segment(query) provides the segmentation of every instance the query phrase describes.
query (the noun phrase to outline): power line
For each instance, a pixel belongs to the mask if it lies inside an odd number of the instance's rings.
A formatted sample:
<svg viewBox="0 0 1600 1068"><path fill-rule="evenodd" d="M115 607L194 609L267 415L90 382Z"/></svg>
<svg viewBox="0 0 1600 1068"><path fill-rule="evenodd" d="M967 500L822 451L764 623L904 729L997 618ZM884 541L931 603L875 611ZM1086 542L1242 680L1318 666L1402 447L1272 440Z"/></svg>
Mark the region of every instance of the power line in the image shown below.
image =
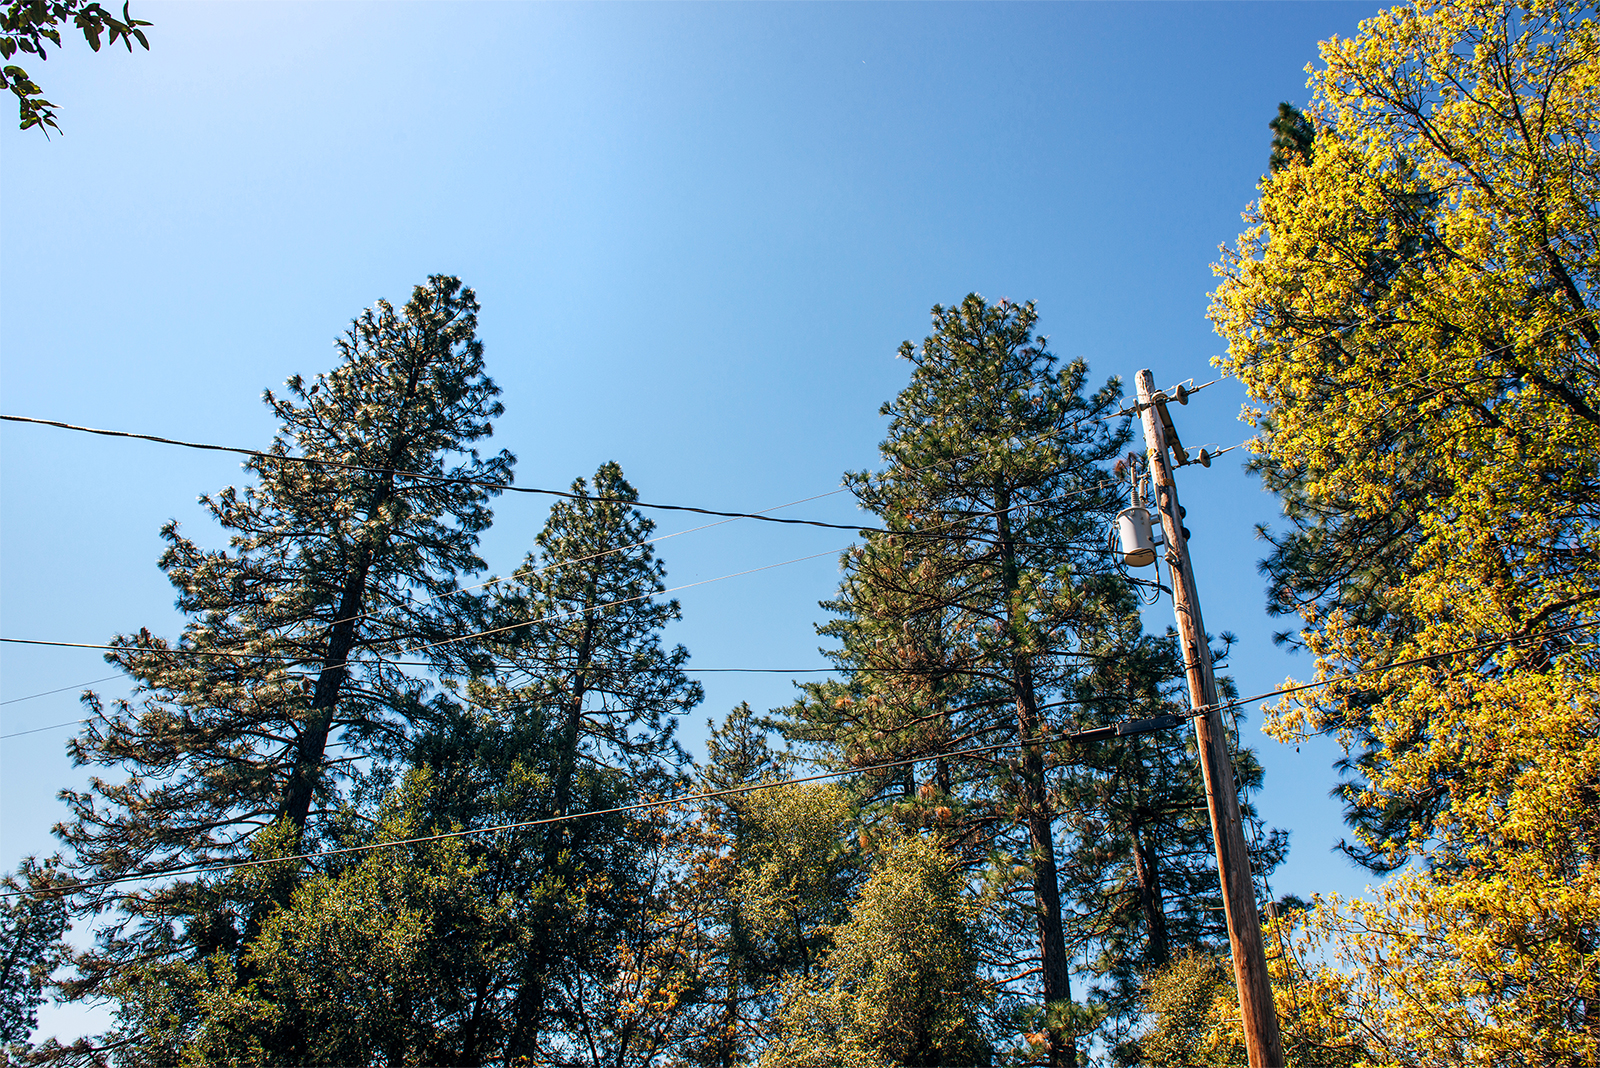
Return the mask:
<svg viewBox="0 0 1600 1068"><path fill-rule="evenodd" d="M492 586L501 583L541 574L558 568L586 562L648 546L680 536L705 530L735 522L737 518L728 518L694 527L581 556L560 559L526 570L518 569L509 576L495 576L485 581L450 591L447 596ZM762 510L761 515L844 492L841 488ZM329 622L324 625L331 627L343 622L356 622L379 614L376 609ZM441 599L435 596L431 603L436 603Z"/></svg>
<svg viewBox="0 0 1600 1068"><path fill-rule="evenodd" d="M749 673L793 675L825 673L840 673L846 671L885 671L890 669L846 669L830 667L795 668L699 668L686 666L677 669L685 674L730 673ZM73 720L0 735L1 741L90 722L90 717ZM93 684L124 677L117 675L91 681L77 686L71 686L48 692L57 693L75 689L82 689ZM615 673L623 669L596 668L592 666L586 670L604 673ZM429 666L418 661L417 666ZM105 646L100 648L112 649L117 647ZM30 698L19 698L14 700L26 700ZM37 694L32 696L44 696L47 694Z"/></svg>
<svg viewBox="0 0 1600 1068"><path fill-rule="evenodd" d="M244 657L292 662L305 658L274 654L255 654L179 649L140 650L136 647L7 638L0 638L0 642L111 651L149 651L182 655L210 655ZM826 667L788 668L748 667L704 667L684 666L677 669L684 673L760 673L797 674L840 671L845 669ZM6 704L87 687L96 683L125 677L119 674L20 698L15 698L0 704ZM432 661L395 661L385 660L384 663L396 666L432 667ZM606 670L600 667L589 670Z"/></svg>
<svg viewBox="0 0 1600 1068"><path fill-rule="evenodd" d="M535 618L484 630L456 636L414 647L403 652L418 653L475 638L489 636L542 622L553 622L666 594L843 552L852 546L845 546L788 560L587 607L580 611ZM0 638L3 643L119 651L131 651L200 656L229 656L246 659L296 663L309 658L283 655L215 650L124 646L14 638ZM929 528L935 531L978 518L1056 503L1076 495L1118 484L1118 480L1108 480L1075 489L1045 500L1021 502L1006 508L976 513ZM393 660L382 658L383 662L395 666L433 667L431 662ZM337 665L323 665L322 670L346 667L352 663L347 660ZM884 530L885 534L894 535L908 532ZM1094 548L1077 547L1087 551L1102 551Z"/></svg>
<svg viewBox="0 0 1600 1068"><path fill-rule="evenodd" d="M551 496L567 499L622 504L643 509L681 511L737 519L748 519L779 524L812 526L830 529L861 530L862 526L803 519L778 517L762 514L711 509L694 506L656 503L533 487L522 487L492 481L419 472L396 468L384 468L317 458L274 453L253 449L187 441L148 434L89 427L40 418L0 414L0 420L46 426L103 436L141 440L193 449L238 454L260 459L381 474L443 484L476 486L499 492L511 492Z"/></svg>
<svg viewBox="0 0 1600 1068"><path fill-rule="evenodd" d="M788 675L827 673L838 673L847 669L824 667L802 668L706 668L682 667L677 670L685 674L732 673L766 673ZM0 735L0 740L10 739L90 722L90 717L73 720ZM117 675L95 680L73 687L65 687L48 693L57 693L75 689L82 689L93 684L124 677ZM615 673L622 669L611 669L590 667L586 670L604 673ZM884 669L859 669L869 671ZM30 698L19 698L13 700L26 700Z"/></svg>
<svg viewBox="0 0 1600 1068"><path fill-rule="evenodd" d="M479 828L466 829L271 858L261 858L212 864L204 862L75 883L68 887L0 892L0 899L51 893L57 894L175 875L197 875L259 867L266 865L363 853L396 846L414 845L548 825L570 821L664 807L782 787L888 770L934 759L930 754L916 757L795 778L758 783L634 803L604 809L565 814ZM947 759L957 759L976 754L1062 741L1098 740L1112 733L1135 733L1178 725L1165 720L1182 720L1178 717L1162 717L1158 727L1152 719L1082 731L1019 740L960 750L956 753L942 755Z"/></svg>
<svg viewBox="0 0 1600 1068"><path fill-rule="evenodd" d="M485 630L452 637L418 646L404 652L417 653L475 638L488 636L543 622L556 622L600 610L776 568L842 552L846 546L745 570L587 607L577 612L557 613ZM14 638L0 638L2 643L178 655L223 657L291 663L303 662L309 657L224 650L205 650L181 648L157 648L146 646L123 646ZM402 661L383 658L384 663L397 666L434 667L434 663L426 661ZM324 665L321 670L348 667L352 662L347 660L337 665Z"/></svg>
<svg viewBox="0 0 1600 1068"><path fill-rule="evenodd" d="M611 554L624 552L684 534L692 533L733 522L734 517L667 535L621 546L582 556L553 561L526 571L519 570L504 578L496 578L452 592L464 592L493 585L500 582L517 580L521 576L537 575L553 569L602 558ZM1106 480L1085 486L1045 500L1024 502L1006 508L983 512L948 521L920 530L898 531L876 527L854 527L863 533L878 533L894 536L906 536L929 537L964 521L1058 502L1072 496L1116 485L1117 480ZM847 491L847 486L763 510L769 512L778 510ZM1095 547L1064 545L1055 547L1093 553L1108 553L1112 550ZM332 626L340 622L357 621L377 615L376 610L330 622L325 626ZM592 500L604 500L604 498L586 498Z"/></svg>
<svg viewBox="0 0 1600 1068"><path fill-rule="evenodd" d="M238 447L186 441L155 435L88 427L35 417L0 415L0 420L47 426L104 436L142 440L207 451L218 451L264 459L273 459L409 477L427 480L482 486L499 490L552 495L569 499L623 504L640 508L681 510L726 517L721 521L580 557L550 562L526 574L539 574L553 568L587 561L745 518L788 524L796 524L892 535L928 536L961 522L952 520L929 529L896 531L884 528L772 517L768 513L848 491L846 486L753 513L735 513L689 506L654 504L632 500L533 488L414 472L272 453ZM1029 443L1060 434L1087 421L1107 421L1138 411L1136 404L1105 415L1083 417L1031 439ZM1115 480L1100 482L1044 502L1029 502L1015 506L1019 509L1059 500L1079 492L1087 492L1115 484ZM907 470L904 474L913 474L971 457L973 452ZM502 579L496 577L455 592L464 592L493 585ZM364 612L327 625L369 618L376 612ZM1213 380L1186 391L1192 395L1219 380ZM1088 552L1110 552L1099 548L1066 546ZM998 514L999 510L965 517L970 519L985 515ZM68 645L78 643L34 643ZM1184 389L1180 382L1173 390ZM431 666L424 663L404 666Z"/></svg>
<svg viewBox="0 0 1600 1068"><path fill-rule="evenodd" d="M627 499L525 487L333 461L263 452L244 448L186 441L147 434L88 427L26 416L0 415L0 420L47 426L104 436L133 439L209 451L218 451L255 457L401 476L446 483L476 485L500 490L558 496L567 499L619 504L639 508L686 511L725 517L720 523L713 523L576 558L551 562L529 573L538 574L555 567L583 562L742 519L893 535L926 537L962 521L952 520L925 530L900 530L856 524L840 524L776 517L766 514L844 492L848 486L751 513L728 512L691 506L656 504ZM1092 484L1045 501L1017 504L1013 509L1033 507L1116 484L1115 480ZM1128 414L1128 408L1105 416L1084 417L1051 432L1060 433L1091 418L1105 420ZM909 470L910 475L964 458L957 457ZM347 622L369 617L375 613L367 612L334 622ZM963 517L968 520L1011 510L1004 509ZM493 578L464 590L481 588L502 580ZM1197 392L1216 380L1189 391Z"/></svg>
<svg viewBox="0 0 1600 1068"><path fill-rule="evenodd" d="M0 705L7 705L67 691L86 687L101 682L108 681L121 677L120 674L89 681L78 685L71 685L22 697L14 698L0 701Z"/></svg>
<svg viewBox="0 0 1600 1068"><path fill-rule="evenodd" d="M89 722L88 717L75 720L0 735L0 740L9 739L56 729L73 726L84 723Z"/></svg>
<svg viewBox="0 0 1600 1068"><path fill-rule="evenodd" d="M1353 678L1385 672L1449 657L1510 645L1515 645L1557 636L1570 632L1600 625L1600 618L1526 635L1504 636L1482 644L1434 653L1340 674L1323 680L1286 687L1218 704L1215 709L1222 711L1269 698L1336 684ZM1210 708L1197 709L1195 714L1205 714Z"/></svg>
<svg viewBox="0 0 1600 1068"><path fill-rule="evenodd" d="M127 652L143 652L191 656L230 657L238 659L263 660L282 662L296 662L308 658L288 656L283 654L265 654L220 650L205 650L185 648L163 648L84 643L31 639L0 637L0 643ZM396 666L434 666L428 662L385 661Z"/></svg>
<svg viewBox="0 0 1600 1068"><path fill-rule="evenodd" d="M504 483L285 454L241 447L189 441L150 434L91 427L35 417L0 414L0 420L44 426L102 436L139 440L198 450L223 452L255 458L395 476L440 483L477 486L499 492L514 492L627 505L643 509L684 511L733 519L746 519L792 525L806 525L830 529L867 530L882 533L897 533L886 529L773 516L767 513L847 491L844 487L757 512L738 512L683 505L657 503L534 487L522 487ZM1044 440L1086 422L1105 421L1137 413L1138 404L1104 415L1082 417L1030 439L1025 444ZM908 470L906 474L913 474L969 458L978 450ZM1215 379L1186 391L1194 394L1221 379ZM985 451L994 447L992 443L981 446Z"/></svg>

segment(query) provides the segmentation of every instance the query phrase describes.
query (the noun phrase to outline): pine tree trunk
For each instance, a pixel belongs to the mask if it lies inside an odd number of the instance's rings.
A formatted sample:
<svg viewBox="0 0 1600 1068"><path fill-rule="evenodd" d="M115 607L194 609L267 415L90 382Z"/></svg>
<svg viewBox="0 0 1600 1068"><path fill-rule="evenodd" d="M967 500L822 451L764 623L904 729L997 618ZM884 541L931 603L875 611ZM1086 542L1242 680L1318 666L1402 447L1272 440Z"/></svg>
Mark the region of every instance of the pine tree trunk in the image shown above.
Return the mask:
<svg viewBox="0 0 1600 1068"><path fill-rule="evenodd" d="M360 617L364 610L366 588L375 554L374 531L383 529L377 522L381 509L394 495L395 473L411 446L406 434L400 432L390 444L382 477L367 503L363 533L341 591L339 607L329 631L328 643L305 727L299 738L294 765L285 785L281 814L301 832L308 821L317 775L324 763L327 743L343 683L348 675L347 661L355 643ZM396 410L405 411L415 397L426 354L414 354L403 398Z"/></svg>
<svg viewBox="0 0 1600 1068"><path fill-rule="evenodd" d="M1012 646L1012 685L1018 717L1019 743L1022 747L1019 798L1027 824L1033 857L1034 895L1037 916L1044 1001L1048 1004L1071 1001L1070 980L1064 933L1058 871L1054 854L1053 821L1045 781L1043 751L1037 741L1043 728L1027 655L1017 649L1017 607L1014 599L1019 585L1015 546L1009 516L1010 494L1002 482L995 487L997 541L1001 556L1006 619ZM1074 1037L1060 1028L1049 1027L1048 1063L1052 1066L1076 1065Z"/></svg>
<svg viewBox="0 0 1600 1068"><path fill-rule="evenodd" d="M1133 816L1131 830L1131 847L1140 894L1140 902L1145 915L1148 939L1147 958L1154 965L1165 965L1170 959L1170 949L1165 921L1164 903L1160 877L1160 857L1149 844L1144 833L1143 822L1137 809Z"/></svg>
<svg viewBox="0 0 1600 1068"><path fill-rule="evenodd" d="M286 782L281 812L300 832L308 821L318 771L322 768L333 719L343 682L347 675L347 660L354 645L358 620L363 608L366 583L371 566L372 552L365 544L358 552L342 592L334 624L331 628L322 666L315 687L309 715L298 740L294 763ZM369 517L388 495L379 493L368 513Z"/></svg>
<svg viewBox="0 0 1600 1068"><path fill-rule="evenodd" d="M580 738L588 669L592 655L595 590L592 582L585 594L583 630L576 653L571 696L567 704L554 788L554 815L565 816L570 806ZM542 943L530 956L522 984L513 1005L512 1034L508 1053L511 1058L535 1056L542 1030L548 997L547 975L554 962L548 940L556 917L549 914L534 934ZM541 871L547 879L557 872L561 854L567 842L566 823L553 824L546 839Z"/></svg>

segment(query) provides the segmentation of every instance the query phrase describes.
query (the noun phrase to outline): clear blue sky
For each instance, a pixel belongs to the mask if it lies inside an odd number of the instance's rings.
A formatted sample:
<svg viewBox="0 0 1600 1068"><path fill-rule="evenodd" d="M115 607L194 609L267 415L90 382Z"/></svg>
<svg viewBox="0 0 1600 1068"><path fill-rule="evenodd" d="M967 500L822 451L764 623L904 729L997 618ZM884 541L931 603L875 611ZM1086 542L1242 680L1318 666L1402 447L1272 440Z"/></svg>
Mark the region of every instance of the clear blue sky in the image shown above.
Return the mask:
<svg viewBox="0 0 1600 1068"><path fill-rule="evenodd" d="M150 53L89 52L79 39L29 70L60 107L61 137L0 129L0 410L247 447L273 432L260 390L331 366L333 336L378 297L400 303L429 272L457 273L478 291L489 370L505 391L496 442L519 455L518 484L559 487L615 458L646 499L752 511L836 489L841 471L874 465L883 427L876 409L905 382L896 345L927 333L929 306L968 294L1036 300L1056 353L1087 359L1096 378L1152 367L1159 383L1207 377L1218 343L1204 317L1218 245L1233 240L1268 154L1268 123L1281 99L1301 102L1318 40L1352 32L1375 4L676 5L134 4L152 22ZM193 501L240 478L231 458L8 424L0 426L0 635L93 643L141 626L174 637L173 594L156 568L159 525L176 516L204 543L217 544ZM1233 455L1182 480L1208 628L1240 635L1231 672L1248 694L1310 667L1272 647L1252 527L1277 511ZM828 556L682 592L685 620L672 633L703 667L816 667L818 600L833 593L838 568ZM1268 772L1263 813L1295 834L1276 892L1360 891L1370 879L1329 850L1340 833L1328 744L1285 748L1254 732ZM65 728L0 741L0 864L51 849L57 790L85 780L64 757ZM672 586L843 547L844 533L738 522L662 543ZM5 646L0 662L1 734L76 718L76 692L13 700L111 674L95 652ZM696 749L703 720L744 699L763 709L791 699L786 676L712 674L684 737ZM1186 444L1239 442L1242 390L1230 381L1176 410ZM484 551L494 570L515 567L542 522L543 504L503 498ZM785 513L853 522L850 499L836 494ZM662 514L662 533L698 525Z"/></svg>

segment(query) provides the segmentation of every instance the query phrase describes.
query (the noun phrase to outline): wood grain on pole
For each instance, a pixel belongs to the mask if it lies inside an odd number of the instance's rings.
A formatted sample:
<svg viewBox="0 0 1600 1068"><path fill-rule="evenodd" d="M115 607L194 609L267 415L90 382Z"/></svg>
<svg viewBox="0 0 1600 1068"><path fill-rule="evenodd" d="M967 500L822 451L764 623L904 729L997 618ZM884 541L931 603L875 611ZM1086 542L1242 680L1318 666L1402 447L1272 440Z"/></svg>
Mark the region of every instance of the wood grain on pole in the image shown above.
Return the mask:
<svg viewBox="0 0 1600 1068"><path fill-rule="evenodd" d="M1158 512L1167 543L1166 559L1171 573L1176 622L1187 674L1191 708L1208 710L1194 719L1214 839L1249 1062L1252 1068L1278 1068L1283 1064L1280 1032L1270 984L1248 853L1245 845L1235 779L1218 703L1209 647L1207 643L1158 406L1166 403L1156 392L1150 370L1140 370L1135 380Z"/></svg>

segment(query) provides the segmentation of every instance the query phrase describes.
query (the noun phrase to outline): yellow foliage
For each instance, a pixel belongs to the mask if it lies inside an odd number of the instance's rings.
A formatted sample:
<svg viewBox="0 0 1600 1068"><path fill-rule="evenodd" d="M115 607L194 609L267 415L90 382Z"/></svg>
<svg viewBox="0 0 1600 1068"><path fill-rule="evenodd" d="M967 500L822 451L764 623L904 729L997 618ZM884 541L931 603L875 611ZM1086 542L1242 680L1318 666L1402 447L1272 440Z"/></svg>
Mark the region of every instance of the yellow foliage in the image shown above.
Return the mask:
<svg viewBox="0 0 1600 1068"><path fill-rule="evenodd" d="M1153 1068L1188 1068L1195 1065L1244 1065L1248 1060L1234 977L1227 960L1193 953L1178 959L1153 976L1146 1006L1151 1025L1137 1040L1138 1063ZM1308 976L1288 941L1290 920L1268 923L1269 971L1280 1022L1286 1067L1349 1068L1364 1063L1365 1052L1344 1011L1347 1002L1336 975ZM1303 955L1306 939L1302 936L1298 947Z"/></svg>
<svg viewBox="0 0 1600 1068"><path fill-rule="evenodd" d="M1357 826L1367 848L1396 866L1422 856L1429 866L1391 879L1376 902L1330 902L1315 912L1305 937L1328 967L1313 983L1321 1007L1351 1027L1379 1063L1600 1064L1600 840L1600 662L1593 639L1600 596L1600 335L1593 304L1600 275L1600 30L1582 5L1439 0L1380 12L1351 39L1326 42L1310 81L1316 137L1310 157L1265 178L1238 245L1225 253L1210 315L1230 346L1223 366L1248 386L1260 467L1287 498L1302 539L1278 559L1288 575L1278 607L1300 611L1319 680L1369 672L1283 701L1268 728L1285 740L1330 730L1361 754L1350 802L1358 810L1416 815ZM1392 671L1369 670L1419 657L1438 657Z"/></svg>

